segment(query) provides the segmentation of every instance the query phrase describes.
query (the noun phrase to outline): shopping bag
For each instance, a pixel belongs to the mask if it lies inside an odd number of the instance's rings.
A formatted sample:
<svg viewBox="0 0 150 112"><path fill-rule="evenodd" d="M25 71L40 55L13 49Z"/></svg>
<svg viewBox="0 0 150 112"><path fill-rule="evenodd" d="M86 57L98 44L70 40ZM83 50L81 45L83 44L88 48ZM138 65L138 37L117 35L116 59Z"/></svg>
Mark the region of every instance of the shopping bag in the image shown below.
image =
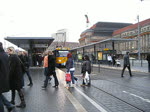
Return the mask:
<svg viewBox="0 0 150 112"><path fill-rule="evenodd" d="M74 66L73 68L70 68L70 71L75 71L75 70Z"/></svg>
<svg viewBox="0 0 150 112"><path fill-rule="evenodd" d="M89 76L88 72L85 73L84 82L87 83L89 82Z"/></svg>
<svg viewBox="0 0 150 112"><path fill-rule="evenodd" d="M66 76L66 81L69 82L71 81L71 77L70 73L66 73L66 74L65 78Z"/></svg>

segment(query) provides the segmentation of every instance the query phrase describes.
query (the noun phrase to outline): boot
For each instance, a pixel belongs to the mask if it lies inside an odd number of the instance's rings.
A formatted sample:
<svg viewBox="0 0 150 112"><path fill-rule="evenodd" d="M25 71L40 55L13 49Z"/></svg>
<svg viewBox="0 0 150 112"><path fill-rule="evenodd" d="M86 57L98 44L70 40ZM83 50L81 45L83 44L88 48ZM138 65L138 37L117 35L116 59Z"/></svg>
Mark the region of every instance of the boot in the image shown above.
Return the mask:
<svg viewBox="0 0 150 112"><path fill-rule="evenodd" d="M12 106L8 108L7 107L8 112L10 112L16 107L14 105Z"/></svg>
<svg viewBox="0 0 150 112"><path fill-rule="evenodd" d="M10 103L14 105L15 105L15 101L13 100L11 100Z"/></svg>
<svg viewBox="0 0 150 112"><path fill-rule="evenodd" d="M21 90L18 90L19 96L21 101L20 105L18 105L15 107L21 108L25 108L26 106L26 105L23 93Z"/></svg>
<svg viewBox="0 0 150 112"><path fill-rule="evenodd" d="M32 86L33 84L34 83L29 83L28 86Z"/></svg>
<svg viewBox="0 0 150 112"><path fill-rule="evenodd" d="M26 106L26 105L25 101L23 101L18 105L15 107L21 108L25 108Z"/></svg>

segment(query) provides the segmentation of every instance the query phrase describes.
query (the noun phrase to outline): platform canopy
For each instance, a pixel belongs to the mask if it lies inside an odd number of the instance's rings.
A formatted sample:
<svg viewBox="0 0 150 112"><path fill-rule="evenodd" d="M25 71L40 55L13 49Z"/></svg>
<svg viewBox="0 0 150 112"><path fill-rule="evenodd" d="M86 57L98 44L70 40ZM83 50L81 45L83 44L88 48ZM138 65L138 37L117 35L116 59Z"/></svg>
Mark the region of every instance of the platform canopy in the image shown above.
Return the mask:
<svg viewBox="0 0 150 112"><path fill-rule="evenodd" d="M53 42L54 38L50 37L7 37L4 39L10 42L23 49L27 50L35 48L48 48L49 45Z"/></svg>

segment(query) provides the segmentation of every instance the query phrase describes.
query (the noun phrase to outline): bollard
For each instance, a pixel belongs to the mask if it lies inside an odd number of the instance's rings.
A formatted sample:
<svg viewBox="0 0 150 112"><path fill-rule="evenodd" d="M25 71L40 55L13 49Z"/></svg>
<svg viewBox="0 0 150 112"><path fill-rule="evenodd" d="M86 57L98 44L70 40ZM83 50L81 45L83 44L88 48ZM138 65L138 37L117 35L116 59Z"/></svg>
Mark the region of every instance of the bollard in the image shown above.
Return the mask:
<svg viewBox="0 0 150 112"><path fill-rule="evenodd" d="M134 66L134 59L132 59L132 66Z"/></svg>
<svg viewBox="0 0 150 112"><path fill-rule="evenodd" d="M99 67L98 71L100 74L100 62L98 62L98 69Z"/></svg>
<svg viewBox="0 0 150 112"><path fill-rule="evenodd" d="M141 58L141 68L143 66L143 62Z"/></svg>
<svg viewBox="0 0 150 112"><path fill-rule="evenodd" d="M92 61L92 66L91 70L93 73L93 63Z"/></svg>

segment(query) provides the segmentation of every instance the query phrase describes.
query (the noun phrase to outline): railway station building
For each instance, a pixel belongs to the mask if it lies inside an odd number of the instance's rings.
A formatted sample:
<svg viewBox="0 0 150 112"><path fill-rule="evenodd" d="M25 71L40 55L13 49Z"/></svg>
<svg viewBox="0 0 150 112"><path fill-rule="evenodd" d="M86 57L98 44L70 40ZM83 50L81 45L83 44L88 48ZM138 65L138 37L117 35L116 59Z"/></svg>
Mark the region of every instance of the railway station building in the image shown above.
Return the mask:
<svg viewBox="0 0 150 112"><path fill-rule="evenodd" d="M140 35L139 33L140 40L141 58L144 59L147 55L147 53L150 53L150 19L146 19L148 20L145 20L135 24L125 23L121 23L103 22L99 22L94 25L89 29L86 30L81 33L79 41L81 46L76 48L72 49L72 52L80 57L81 57L84 55L89 55L92 61L93 56L95 60L106 60L107 62L107 58L108 54L115 55L119 56L117 57L122 57L125 52L128 51L129 51L132 57L136 59L138 59L138 23L140 27L139 29Z"/></svg>

